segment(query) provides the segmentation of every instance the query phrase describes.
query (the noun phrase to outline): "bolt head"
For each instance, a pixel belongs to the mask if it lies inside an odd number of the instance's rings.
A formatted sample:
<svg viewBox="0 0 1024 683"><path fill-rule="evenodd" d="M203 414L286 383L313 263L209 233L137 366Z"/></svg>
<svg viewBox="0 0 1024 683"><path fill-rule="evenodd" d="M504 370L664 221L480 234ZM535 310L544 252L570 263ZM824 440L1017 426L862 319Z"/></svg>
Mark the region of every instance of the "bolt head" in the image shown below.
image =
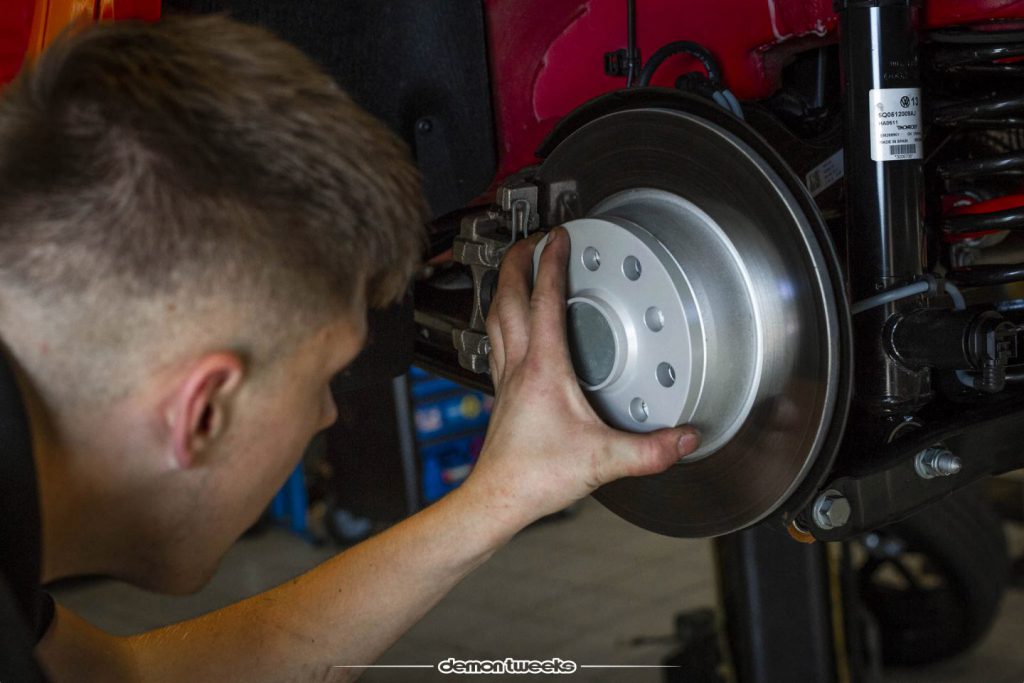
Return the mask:
<svg viewBox="0 0 1024 683"><path fill-rule="evenodd" d="M843 526L849 521L851 514L851 507L847 499L843 497L834 499L827 513L829 519L835 527L839 527Z"/></svg>
<svg viewBox="0 0 1024 683"><path fill-rule="evenodd" d="M962 462L960 458L947 451L947 452L938 458L935 463L935 467L938 472L944 476L950 476L959 473L962 467Z"/></svg>
<svg viewBox="0 0 1024 683"><path fill-rule="evenodd" d="M830 491L821 495L815 503L814 512L814 520L820 528L827 530L842 527L848 523L851 515L852 509L847 499L836 491Z"/></svg>
<svg viewBox="0 0 1024 683"><path fill-rule="evenodd" d="M954 475L960 472L962 465L962 460L946 448L935 446L926 449L920 452L915 459L915 468L919 476L924 479L929 479Z"/></svg>

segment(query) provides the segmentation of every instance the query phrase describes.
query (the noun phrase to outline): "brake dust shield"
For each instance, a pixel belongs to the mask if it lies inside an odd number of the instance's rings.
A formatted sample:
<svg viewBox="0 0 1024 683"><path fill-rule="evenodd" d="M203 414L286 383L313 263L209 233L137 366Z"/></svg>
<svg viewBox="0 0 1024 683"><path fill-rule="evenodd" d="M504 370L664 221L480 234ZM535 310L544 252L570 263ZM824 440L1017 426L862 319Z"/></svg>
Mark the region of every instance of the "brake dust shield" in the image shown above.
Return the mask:
<svg viewBox="0 0 1024 683"><path fill-rule="evenodd" d="M553 220L565 224L572 242L568 280L568 333L576 375L595 410L611 425L636 432L691 422L702 430L701 450L659 475L621 480L597 490L595 497L620 517L652 531L680 537L707 537L732 532L799 505L828 470L843 430L849 397L849 317L836 259L812 200L778 156L748 126L708 105L690 103L686 109L634 108L607 113L580 126L552 149L536 178L550 193L549 206L562 208Z"/></svg>

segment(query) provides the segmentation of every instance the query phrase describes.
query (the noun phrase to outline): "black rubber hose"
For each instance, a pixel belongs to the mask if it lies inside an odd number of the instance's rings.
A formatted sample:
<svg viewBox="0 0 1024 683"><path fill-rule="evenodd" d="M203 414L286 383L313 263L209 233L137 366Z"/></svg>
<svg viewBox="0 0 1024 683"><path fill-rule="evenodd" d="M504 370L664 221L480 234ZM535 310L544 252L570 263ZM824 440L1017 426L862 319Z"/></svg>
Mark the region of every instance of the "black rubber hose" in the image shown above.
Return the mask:
<svg viewBox="0 0 1024 683"><path fill-rule="evenodd" d="M648 59L640 73L637 85L641 87L648 86L654 74L661 64L670 57L679 54L687 54L699 60L707 72L710 80L718 88L722 82L722 72L715 57L704 47L691 41L677 41L665 45L658 50Z"/></svg>
<svg viewBox="0 0 1024 683"><path fill-rule="evenodd" d="M970 286L984 286L1005 284L1024 280L1024 263L1017 264L1000 264L980 265L965 267L953 270L949 277L958 284Z"/></svg>
<svg viewBox="0 0 1024 683"><path fill-rule="evenodd" d="M943 229L955 234L988 230L1019 230L1024 228L1024 207L1015 207L1013 208L977 214L964 214L945 217L942 222Z"/></svg>

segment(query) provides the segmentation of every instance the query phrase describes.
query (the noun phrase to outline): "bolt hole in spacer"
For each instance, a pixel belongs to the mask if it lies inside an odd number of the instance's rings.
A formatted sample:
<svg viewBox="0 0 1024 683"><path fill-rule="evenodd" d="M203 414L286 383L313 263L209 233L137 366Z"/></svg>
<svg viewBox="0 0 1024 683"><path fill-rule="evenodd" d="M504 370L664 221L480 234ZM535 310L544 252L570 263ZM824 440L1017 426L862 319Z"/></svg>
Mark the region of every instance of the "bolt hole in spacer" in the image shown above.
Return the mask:
<svg viewBox="0 0 1024 683"><path fill-rule="evenodd" d="M653 332L658 332L662 330L664 326L664 315L661 310L653 306L647 309L644 316L644 322L646 327Z"/></svg>
<svg viewBox="0 0 1024 683"><path fill-rule="evenodd" d="M638 281L642 273L642 267L640 261L634 256L627 256L623 263L622 270L626 278L631 281Z"/></svg>
<svg viewBox="0 0 1024 683"><path fill-rule="evenodd" d="M658 365L656 372L657 379L662 386L668 388L675 384L676 378L674 368L668 363L663 362Z"/></svg>
<svg viewBox="0 0 1024 683"><path fill-rule="evenodd" d="M635 421L641 423L647 421L649 414L647 403L641 397L636 397L631 402L629 408L630 414Z"/></svg>

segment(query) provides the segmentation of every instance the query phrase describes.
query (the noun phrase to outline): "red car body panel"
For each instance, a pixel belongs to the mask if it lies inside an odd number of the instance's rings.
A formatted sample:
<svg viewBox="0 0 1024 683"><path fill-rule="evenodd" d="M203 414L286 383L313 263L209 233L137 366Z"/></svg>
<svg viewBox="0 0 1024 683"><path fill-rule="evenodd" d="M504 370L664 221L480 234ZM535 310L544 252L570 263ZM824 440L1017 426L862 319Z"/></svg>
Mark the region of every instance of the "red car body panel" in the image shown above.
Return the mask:
<svg viewBox="0 0 1024 683"><path fill-rule="evenodd" d="M624 85L624 78L604 75L604 53L626 47L626 0L487 0L486 7L493 99L498 145L498 180L536 161L533 153L558 120L580 104ZM720 62L726 83L739 99L762 99L777 91L783 67L793 53L837 40L838 19L829 0L637 0L636 31L641 57L648 57L664 44L678 40L696 41L711 51ZM1000 19L1024 19L1024 0L929 0L924 7L924 22L928 29ZM681 55L666 61L651 84L671 86L679 74L701 68L696 61Z"/></svg>

